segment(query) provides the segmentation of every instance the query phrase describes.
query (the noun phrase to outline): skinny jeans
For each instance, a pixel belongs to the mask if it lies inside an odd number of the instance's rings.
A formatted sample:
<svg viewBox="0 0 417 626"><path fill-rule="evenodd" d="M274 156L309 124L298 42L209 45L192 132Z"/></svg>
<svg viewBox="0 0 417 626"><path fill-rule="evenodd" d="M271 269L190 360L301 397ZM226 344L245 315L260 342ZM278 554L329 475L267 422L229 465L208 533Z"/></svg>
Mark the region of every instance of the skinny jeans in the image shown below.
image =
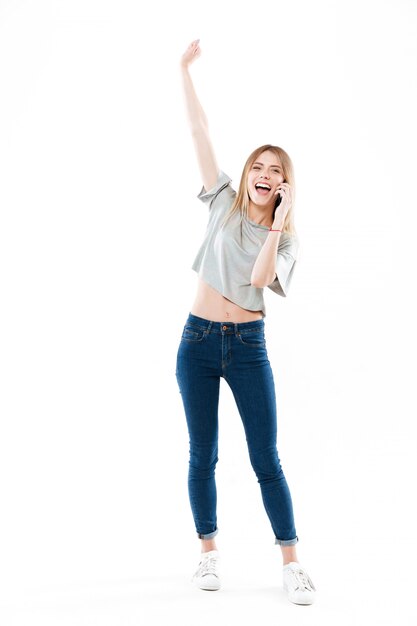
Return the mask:
<svg viewBox="0 0 417 626"><path fill-rule="evenodd" d="M241 323L211 321L189 313L183 329L177 353L176 376L181 396L188 428L190 449L188 472L188 494L197 534L200 539L211 539L218 534L217 515L217 497L215 470L218 459L218 413L220 378L224 379L231 388L244 428L250 461L260 487L263 503L275 537L275 544L287 546L299 542L295 527L291 494L279 458L277 448L277 417L274 379L266 348L264 319Z"/></svg>

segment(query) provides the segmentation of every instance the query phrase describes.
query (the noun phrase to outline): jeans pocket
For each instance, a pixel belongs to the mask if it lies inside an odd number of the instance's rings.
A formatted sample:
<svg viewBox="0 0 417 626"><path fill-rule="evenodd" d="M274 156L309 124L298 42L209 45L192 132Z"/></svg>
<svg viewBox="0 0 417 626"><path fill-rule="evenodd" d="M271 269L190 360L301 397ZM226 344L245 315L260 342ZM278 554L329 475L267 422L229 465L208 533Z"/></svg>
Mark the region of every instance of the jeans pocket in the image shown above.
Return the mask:
<svg viewBox="0 0 417 626"><path fill-rule="evenodd" d="M251 331L242 333L240 332L237 334L238 338L242 344L252 347L265 347L266 343L265 340L264 329L258 329Z"/></svg>
<svg viewBox="0 0 417 626"><path fill-rule="evenodd" d="M202 328L190 324L186 324L184 327L181 339L187 342L193 343L197 343L202 341L206 336L206 331Z"/></svg>

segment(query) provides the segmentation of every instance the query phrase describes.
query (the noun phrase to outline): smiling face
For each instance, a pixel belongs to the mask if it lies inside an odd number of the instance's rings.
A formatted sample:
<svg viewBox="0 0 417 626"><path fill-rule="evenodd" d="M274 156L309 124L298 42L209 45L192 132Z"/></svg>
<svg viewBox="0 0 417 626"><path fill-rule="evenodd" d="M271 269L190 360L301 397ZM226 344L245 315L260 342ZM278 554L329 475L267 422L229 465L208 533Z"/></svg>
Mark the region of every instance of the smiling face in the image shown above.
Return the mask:
<svg viewBox="0 0 417 626"><path fill-rule="evenodd" d="M274 152L267 150L257 157L255 161L249 169L247 181L249 197L252 203L261 207L265 208L270 206L274 207L277 196L275 193L279 184L284 182L283 168L279 158Z"/></svg>

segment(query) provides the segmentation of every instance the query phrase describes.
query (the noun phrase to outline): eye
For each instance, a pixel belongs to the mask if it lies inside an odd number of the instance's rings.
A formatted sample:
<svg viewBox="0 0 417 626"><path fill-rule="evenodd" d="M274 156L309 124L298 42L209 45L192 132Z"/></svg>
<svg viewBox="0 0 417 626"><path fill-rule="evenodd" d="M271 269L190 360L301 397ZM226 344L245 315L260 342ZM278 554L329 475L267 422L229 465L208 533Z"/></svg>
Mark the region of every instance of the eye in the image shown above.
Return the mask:
<svg viewBox="0 0 417 626"><path fill-rule="evenodd" d="M253 169L260 169L259 166L253 166Z"/></svg>

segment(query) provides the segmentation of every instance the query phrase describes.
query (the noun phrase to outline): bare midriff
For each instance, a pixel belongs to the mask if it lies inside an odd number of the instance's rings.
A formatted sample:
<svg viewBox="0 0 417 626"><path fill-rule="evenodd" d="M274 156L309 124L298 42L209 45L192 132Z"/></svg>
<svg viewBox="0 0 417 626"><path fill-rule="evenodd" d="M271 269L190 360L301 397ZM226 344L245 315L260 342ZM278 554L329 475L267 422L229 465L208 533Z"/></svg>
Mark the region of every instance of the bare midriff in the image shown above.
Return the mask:
<svg viewBox="0 0 417 626"><path fill-rule="evenodd" d="M232 322L241 323L262 319L262 311L251 311L240 307L226 298L200 278L198 278L198 287L196 297L190 312L194 315L211 321L220 322L228 321Z"/></svg>

